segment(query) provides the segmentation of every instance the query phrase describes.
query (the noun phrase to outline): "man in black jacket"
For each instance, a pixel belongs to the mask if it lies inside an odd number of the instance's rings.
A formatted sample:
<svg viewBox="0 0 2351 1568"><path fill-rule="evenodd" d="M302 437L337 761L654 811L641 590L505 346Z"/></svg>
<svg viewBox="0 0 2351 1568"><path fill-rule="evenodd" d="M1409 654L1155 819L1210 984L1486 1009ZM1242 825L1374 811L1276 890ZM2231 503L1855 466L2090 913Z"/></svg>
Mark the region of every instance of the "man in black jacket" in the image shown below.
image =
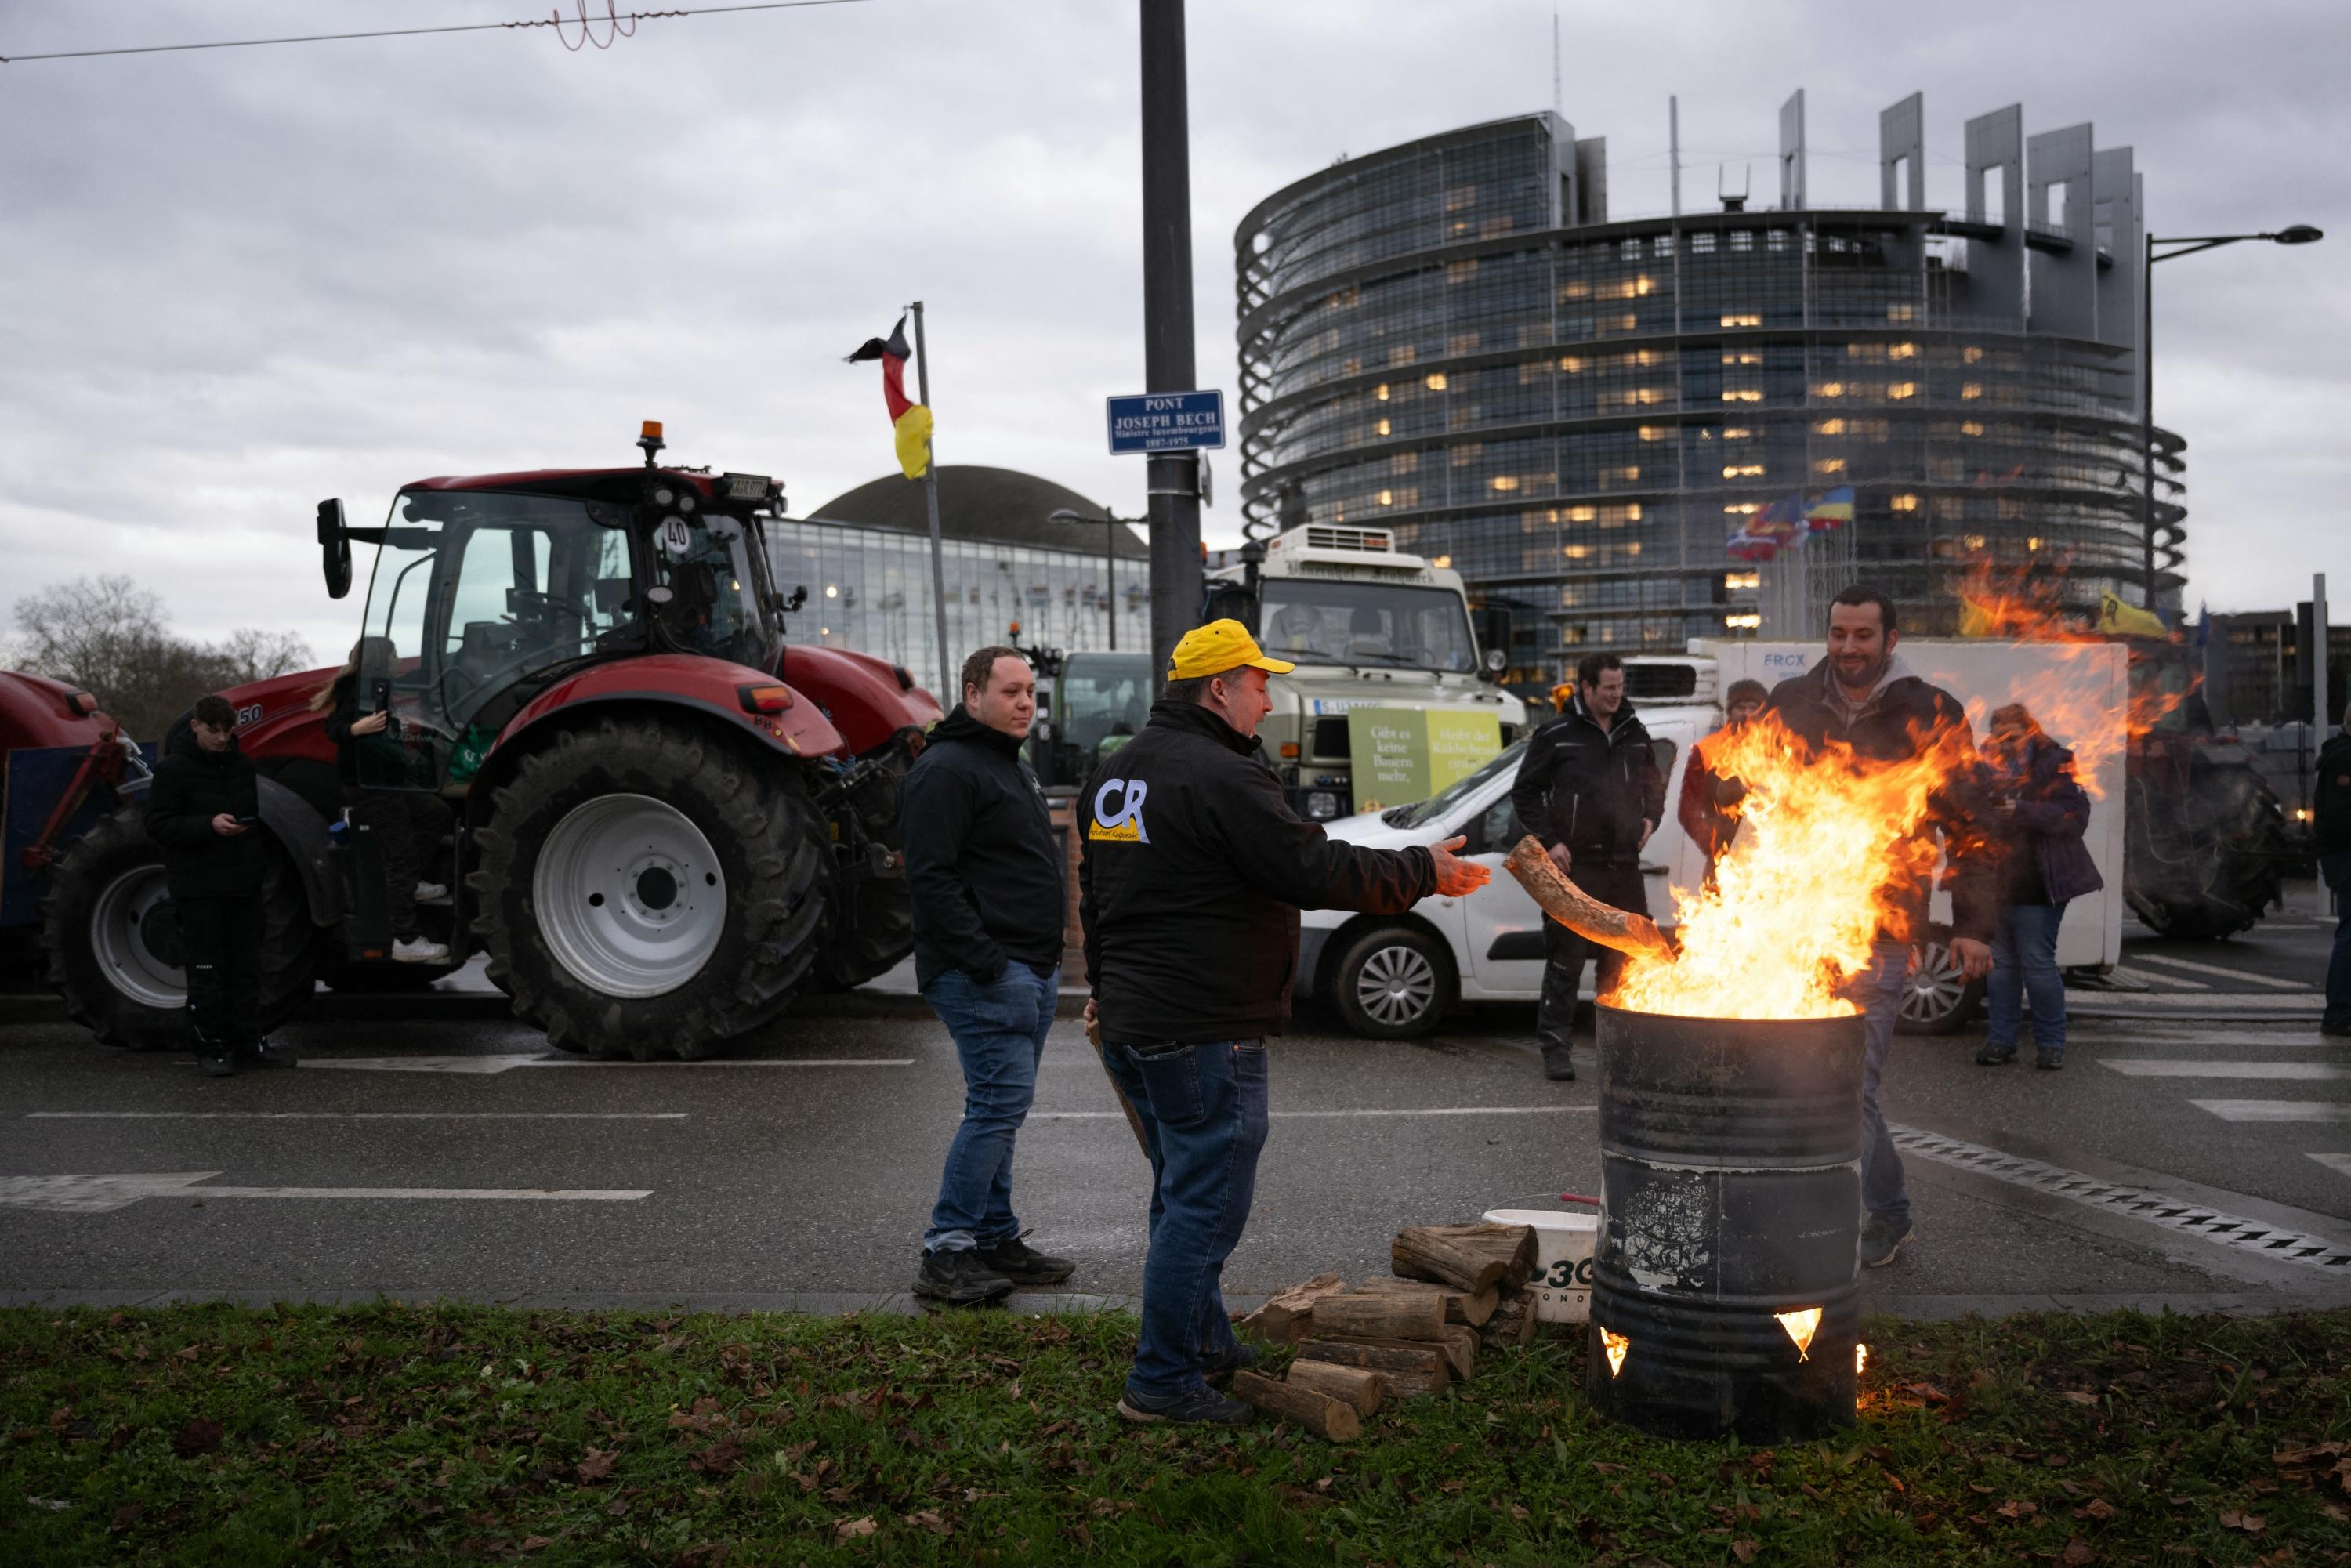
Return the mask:
<svg viewBox="0 0 2351 1568"><path fill-rule="evenodd" d="M196 704L188 727L171 734L151 787L144 818L147 833L162 850L167 884L184 947L190 1033L199 1066L209 1076L230 1076L243 1058L272 1068L296 1065L295 1053L262 1036L263 876L267 849L259 830L256 771L235 740L235 711L225 698L208 695Z"/></svg>
<svg viewBox="0 0 2351 1568"><path fill-rule="evenodd" d="M914 935L917 984L954 1038L967 1082L966 1113L950 1145L914 1289L920 1294L957 1304L997 1299L1017 1287L1059 1283L1074 1271L1075 1263L1029 1249L1009 1203L1016 1136L1030 1107L1044 1040L1056 1017L1066 896L1062 855L1038 779L1019 753L1035 711L1035 682L1028 659L1010 647L992 646L973 653L962 668L963 700L936 727L902 785L901 813Z"/></svg>
<svg viewBox="0 0 2351 1568"><path fill-rule="evenodd" d="M1604 904L1646 915L1648 912L1639 854L1663 817L1665 783L1650 737L1626 700L1622 660L1612 653L1591 653L1580 660L1576 687L1563 712L1531 737L1512 789L1513 810L1521 826L1544 842L1554 863L1577 887ZM1547 1078L1561 1082L1575 1078L1570 1050L1583 965L1596 955L1595 994L1612 991L1625 961L1624 953L1586 940L1556 921L1544 921L1547 961L1537 1021Z"/></svg>
<svg viewBox="0 0 2351 1568"><path fill-rule="evenodd" d="M2320 1032L2332 1037L2351 1036L2351 709L2346 710L2346 728L2325 742L2318 754L2314 798L2314 848L2325 883L2335 896L2338 917L2325 983L2325 999Z"/></svg>
<svg viewBox="0 0 2351 1568"><path fill-rule="evenodd" d="M1830 605L1826 655L1819 664L1775 687L1769 706L1792 733L1816 750L1834 742L1848 747L1861 762L1903 763L1933 747L1948 753L1947 783L1933 795L1916 835L1925 841L1905 862L1922 869L1889 886L1880 899L1886 915L1875 941L1872 966L1855 983L1854 998L1865 1011L1862 1199L1866 1212L1860 1259L1870 1267L1886 1265L1914 1234L1902 1163L1889 1138L1879 1103L1879 1090L1914 947L1927 939L1935 880L1935 836L1940 835L1953 913L1949 953L1970 981L1989 974L1995 915L1995 854L1985 837L1979 775L1966 709L1957 698L1915 675L1896 653L1898 636L1893 602L1876 589L1856 584L1841 591Z"/></svg>
<svg viewBox="0 0 2351 1568"><path fill-rule="evenodd" d="M1434 893L1462 896L1486 883L1487 869L1454 859L1462 841L1384 852L1335 842L1294 816L1254 734L1270 706L1265 678L1295 666L1266 656L1240 622L1222 619L1187 633L1176 647L1165 692L1141 734L1105 762L1079 801L1085 831L1080 873L1092 1025L1097 1030L1106 1066L1137 1113L1155 1175L1139 1348L1118 1412L1129 1421L1246 1422L1250 1407L1216 1394L1205 1381L1254 1362L1233 1337L1219 1292L1220 1271L1247 1223L1267 1122L1265 1038L1287 1019L1298 955L1299 906L1401 913Z"/></svg>

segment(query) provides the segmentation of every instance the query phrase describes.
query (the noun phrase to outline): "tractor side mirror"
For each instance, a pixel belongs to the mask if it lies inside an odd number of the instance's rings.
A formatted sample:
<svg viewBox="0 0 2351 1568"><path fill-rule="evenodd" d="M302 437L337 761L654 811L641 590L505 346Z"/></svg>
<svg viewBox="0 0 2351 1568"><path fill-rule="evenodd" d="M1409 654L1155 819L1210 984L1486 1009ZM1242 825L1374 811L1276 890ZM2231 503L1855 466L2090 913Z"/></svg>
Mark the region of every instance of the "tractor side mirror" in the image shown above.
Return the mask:
<svg viewBox="0 0 2351 1568"><path fill-rule="evenodd" d="M352 581L352 564L343 505L340 498L329 498L317 504L317 537L322 551L322 568L328 592L332 599L340 600L348 594Z"/></svg>

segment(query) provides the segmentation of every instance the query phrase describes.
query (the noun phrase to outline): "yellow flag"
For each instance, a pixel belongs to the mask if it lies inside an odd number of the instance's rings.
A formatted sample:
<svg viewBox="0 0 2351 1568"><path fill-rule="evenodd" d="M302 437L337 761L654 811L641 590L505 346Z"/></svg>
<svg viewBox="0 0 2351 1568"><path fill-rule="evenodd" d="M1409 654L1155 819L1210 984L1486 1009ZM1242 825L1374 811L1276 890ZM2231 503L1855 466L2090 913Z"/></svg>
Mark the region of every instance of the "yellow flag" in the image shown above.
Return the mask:
<svg viewBox="0 0 2351 1568"><path fill-rule="evenodd" d="M1962 596L1959 630L1960 637L1980 638L1998 635L2000 630L1997 620L1991 613L1975 601Z"/></svg>
<svg viewBox="0 0 2351 1568"><path fill-rule="evenodd" d="M2168 630L2159 617L2147 610L2126 603L2111 591L2102 593L2097 629L2104 634L2165 639L2168 635Z"/></svg>

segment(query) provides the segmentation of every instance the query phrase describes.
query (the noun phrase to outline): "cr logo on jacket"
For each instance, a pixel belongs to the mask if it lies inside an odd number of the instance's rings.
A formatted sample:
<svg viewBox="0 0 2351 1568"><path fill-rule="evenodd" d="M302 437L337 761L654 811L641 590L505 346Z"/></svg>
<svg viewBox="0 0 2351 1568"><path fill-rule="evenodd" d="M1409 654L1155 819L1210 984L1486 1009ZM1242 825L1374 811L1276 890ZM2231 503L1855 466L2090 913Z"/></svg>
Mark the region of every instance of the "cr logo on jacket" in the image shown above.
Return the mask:
<svg viewBox="0 0 2351 1568"><path fill-rule="evenodd" d="M1150 842L1144 825L1143 809L1148 788L1145 780L1110 779L1098 789L1092 803L1092 819L1087 836L1092 841ZM1114 807L1110 803L1113 796L1121 797Z"/></svg>

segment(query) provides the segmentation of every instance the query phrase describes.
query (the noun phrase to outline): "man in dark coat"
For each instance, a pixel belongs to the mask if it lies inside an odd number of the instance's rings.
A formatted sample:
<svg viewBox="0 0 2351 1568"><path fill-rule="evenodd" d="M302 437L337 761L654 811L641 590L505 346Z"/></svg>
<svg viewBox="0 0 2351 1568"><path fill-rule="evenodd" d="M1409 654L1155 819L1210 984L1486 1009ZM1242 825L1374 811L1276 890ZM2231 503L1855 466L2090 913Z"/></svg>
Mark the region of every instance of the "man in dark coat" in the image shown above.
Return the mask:
<svg viewBox="0 0 2351 1568"><path fill-rule="evenodd" d="M293 1067L295 1052L263 1039L264 872L268 850L260 831L256 771L235 740L235 709L223 697L209 695L197 701L189 726L170 736L149 792L144 819L147 833L162 850L167 886L184 947L190 1036L199 1066L207 1076L230 1076L243 1061L271 1067Z"/></svg>
<svg viewBox="0 0 2351 1568"><path fill-rule="evenodd" d="M2325 1000L2320 1032L2332 1037L2351 1037L2351 735L2340 730L2319 751L2314 796L2314 846L2325 883L2334 894L2337 906L2338 921L2325 981ZM2346 730L2351 730L2351 710L2346 710Z"/></svg>
<svg viewBox="0 0 2351 1568"><path fill-rule="evenodd" d="M1579 662L1577 686L1563 712L1531 737L1513 785L1512 802L1519 822L1544 843L1554 863L1577 887L1604 904L1646 915L1648 912L1639 854L1663 817L1665 783L1651 737L1625 699L1623 662L1614 654L1593 653ZM1570 1051L1582 967L1596 955L1595 994L1604 996L1613 988L1625 961L1623 952L1590 942L1557 921L1544 921L1547 961L1537 1021L1547 1078L1564 1082L1575 1076Z"/></svg>
<svg viewBox="0 0 2351 1568"><path fill-rule="evenodd" d="M1059 1283L1074 1272L1075 1263L1029 1249L1010 1204L1014 1143L1031 1104L1044 1040L1057 1015L1066 904L1064 861L1038 779L1020 752L1035 711L1035 680L1027 658L1010 647L992 646L973 653L961 670L963 699L935 728L902 786L901 810L919 987L954 1038L967 1083L966 1113L950 1145L914 1288L920 1294L956 1304L993 1300L1019 1287Z"/></svg>
<svg viewBox="0 0 2351 1568"><path fill-rule="evenodd" d="M1208 1388L1206 1379L1254 1363L1233 1337L1219 1291L1220 1268L1243 1234L1268 1125L1266 1040L1287 1020L1298 957L1300 906L1400 914L1431 894L1463 896L1489 880L1486 868L1453 857L1464 841L1385 852L1337 842L1294 815L1254 733L1270 707L1265 679L1295 666L1266 655L1240 622L1221 619L1187 633L1176 646L1165 692L1141 734L1106 760L1080 800L1085 835L1079 875L1091 998L1087 1010L1109 1071L1134 1110L1153 1167L1154 1184L1138 1353L1117 1410L1128 1421L1244 1423L1251 1409Z"/></svg>
<svg viewBox="0 0 2351 1568"><path fill-rule="evenodd" d="M1932 798L1917 835L1940 835L1953 910L1949 953L1970 981L1989 974L1994 922L1993 855L1984 841L1976 793L1979 767L1963 704L1918 677L1897 657L1896 612L1891 600L1876 589L1855 584L1841 591L1830 605L1826 658L1773 689L1769 706L1791 732L1817 750L1834 741L1848 747L1861 764L1906 762L1929 747L1942 748L1951 760L1948 782ZM1880 1112L1879 1090L1915 944L1927 941L1935 882L1932 844L1907 861L1921 869L1887 887L1880 902L1887 914L1874 944L1873 962L1853 988L1865 1016L1862 1197L1867 1213L1861 1245L1864 1264L1886 1265L1914 1233L1902 1165Z"/></svg>

